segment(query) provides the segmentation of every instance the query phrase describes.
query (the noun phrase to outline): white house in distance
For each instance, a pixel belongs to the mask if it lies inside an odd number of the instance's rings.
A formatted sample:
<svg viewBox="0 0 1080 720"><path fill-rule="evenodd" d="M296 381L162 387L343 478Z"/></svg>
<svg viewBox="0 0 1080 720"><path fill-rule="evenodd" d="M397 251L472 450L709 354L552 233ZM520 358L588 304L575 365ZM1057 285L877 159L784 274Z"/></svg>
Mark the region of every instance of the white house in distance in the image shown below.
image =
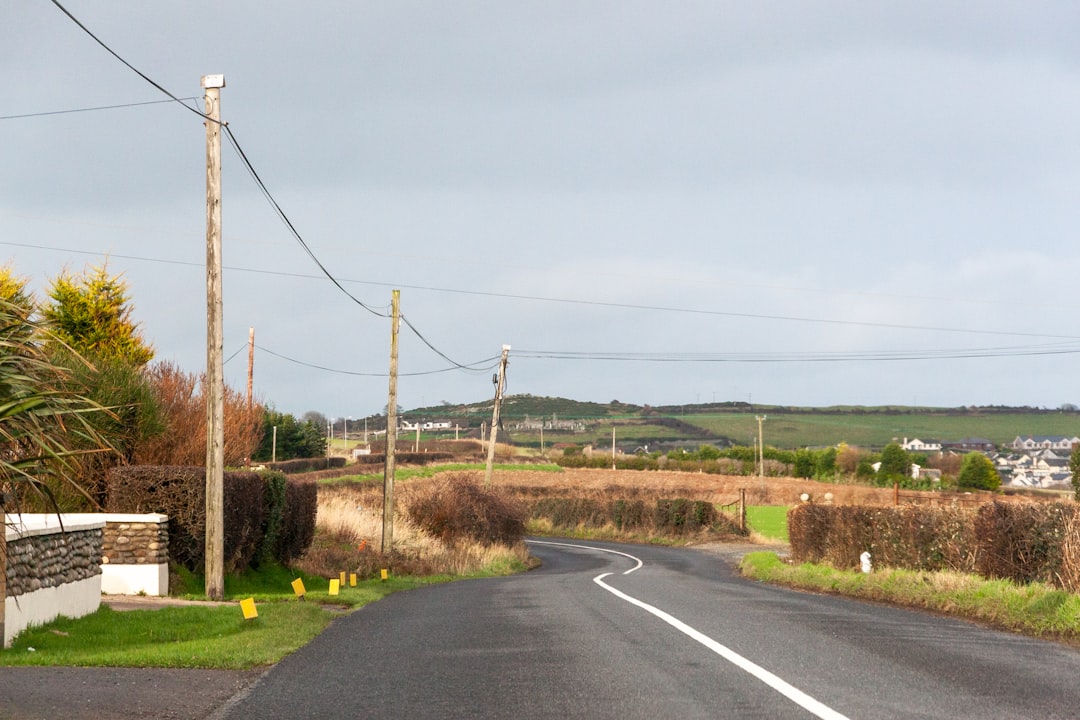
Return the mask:
<svg viewBox="0 0 1080 720"><path fill-rule="evenodd" d="M942 452L942 443L937 441L923 441L916 438L909 441L906 437L901 445L905 451L912 452Z"/></svg>
<svg viewBox="0 0 1080 720"><path fill-rule="evenodd" d="M1011 444L1011 449L1019 451L1050 450L1071 452L1073 446L1080 443L1080 437L1050 436L1029 435L1027 436L1017 436Z"/></svg>
<svg viewBox="0 0 1080 720"><path fill-rule="evenodd" d="M449 421L429 421L412 423L407 420L402 420L399 427L400 431L415 431L418 429L425 431L438 430L448 430L453 428Z"/></svg>

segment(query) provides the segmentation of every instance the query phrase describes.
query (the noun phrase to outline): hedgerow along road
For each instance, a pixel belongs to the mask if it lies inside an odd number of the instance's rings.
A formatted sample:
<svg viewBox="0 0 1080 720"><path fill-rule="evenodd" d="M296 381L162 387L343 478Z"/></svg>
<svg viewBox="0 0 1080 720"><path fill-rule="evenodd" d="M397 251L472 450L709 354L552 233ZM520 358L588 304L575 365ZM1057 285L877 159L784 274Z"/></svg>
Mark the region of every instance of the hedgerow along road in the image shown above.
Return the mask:
<svg viewBox="0 0 1080 720"><path fill-rule="evenodd" d="M535 538L529 545L542 567L517 576L464 581L397 593L336 621L313 642L282 661L220 712L218 717L419 718L853 718L1066 718L1078 716L1080 653L1065 646L980 628L970 623L836 597L798 593L741 579L718 556L699 550Z"/></svg>

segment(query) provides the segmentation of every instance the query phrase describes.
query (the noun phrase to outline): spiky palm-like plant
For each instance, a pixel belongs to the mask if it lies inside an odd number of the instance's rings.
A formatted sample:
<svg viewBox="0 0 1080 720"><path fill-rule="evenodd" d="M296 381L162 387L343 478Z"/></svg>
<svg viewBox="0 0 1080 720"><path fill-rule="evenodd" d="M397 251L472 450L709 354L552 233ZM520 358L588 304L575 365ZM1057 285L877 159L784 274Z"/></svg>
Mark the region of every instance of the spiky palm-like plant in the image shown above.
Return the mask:
<svg viewBox="0 0 1080 720"><path fill-rule="evenodd" d="M73 390L65 369L54 364L43 348L50 338L47 331L30 318L28 314L16 304L0 299L0 494L0 526L5 526L5 512L19 509L27 498L37 498L56 508L53 489L63 486L85 494L75 478L73 459L89 453L106 453L112 451L108 441L100 435L92 421L95 414L109 411ZM6 533L0 531L0 637L3 637L3 599L6 595Z"/></svg>

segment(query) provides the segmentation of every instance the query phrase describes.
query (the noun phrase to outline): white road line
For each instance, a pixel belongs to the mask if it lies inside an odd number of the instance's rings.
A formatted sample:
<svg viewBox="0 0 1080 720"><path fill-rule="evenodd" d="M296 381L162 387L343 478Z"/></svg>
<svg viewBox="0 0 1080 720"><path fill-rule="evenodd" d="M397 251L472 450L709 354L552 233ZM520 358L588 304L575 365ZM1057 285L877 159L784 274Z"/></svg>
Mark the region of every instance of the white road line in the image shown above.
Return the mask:
<svg viewBox="0 0 1080 720"><path fill-rule="evenodd" d="M765 669L658 608L632 597L604 583L602 579L612 574L605 573L594 578L594 582L617 597L643 609L700 643L733 664L761 681L816 716L828 720L848 720L845 716L832 709Z"/></svg>
<svg viewBox="0 0 1080 720"><path fill-rule="evenodd" d="M526 541L531 544L535 544L576 548L618 555L628 558L635 561L637 565L621 574L628 575L643 566L642 560L630 554L614 550L598 547L565 543L535 540Z"/></svg>

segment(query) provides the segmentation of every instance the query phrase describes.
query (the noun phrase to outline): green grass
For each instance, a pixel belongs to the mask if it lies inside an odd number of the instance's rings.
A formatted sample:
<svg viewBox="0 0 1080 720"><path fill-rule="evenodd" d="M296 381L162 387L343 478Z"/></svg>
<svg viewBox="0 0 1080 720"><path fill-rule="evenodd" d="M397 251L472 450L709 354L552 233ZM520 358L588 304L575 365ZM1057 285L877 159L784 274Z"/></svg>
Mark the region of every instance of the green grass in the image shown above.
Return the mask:
<svg viewBox="0 0 1080 720"><path fill-rule="evenodd" d="M783 562L774 552L758 552L745 555L740 567L744 576L806 590L827 592L936 611L982 622L997 627L1039 637L1052 637L1076 643L1080 640L1080 596L1039 583L1020 585L1004 580L987 580L978 576L951 572L932 573L886 568L867 574L811 564L793 565Z"/></svg>
<svg viewBox="0 0 1080 720"><path fill-rule="evenodd" d="M782 448L833 446L841 442L863 447L881 447L895 439L914 438L953 441L968 437L984 437L996 443L1010 443L1017 435L1074 435L1077 431L1077 417L1073 414L1042 413L960 414L819 414L811 413L786 414L769 412L762 431L767 445ZM739 413L681 415L680 420L700 426L743 445L751 445L758 431L754 415Z"/></svg>
<svg viewBox="0 0 1080 720"><path fill-rule="evenodd" d="M398 468L395 472L395 480L401 481L410 479L431 477L439 473L454 471L477 471L482 472L486 470L486 465L478 463L449 463L411 468ZM505 464L497 463L493 465L494 470L509 471L564 472L563 468L554 464ZM365 474L348 475L320 480L320 484L328 484L358 483L384 480L383 470Z"/></svg>
<svg viewBox="0 0 1080 720"><path fill-rule="evenodd" d="M224 606L167 607L155 610L114 611L105 605L93 614L77 619L64 618L21 632L10 648L0 653L0 666L39 665L245 669L273 664L311 640L339 614L376 601L390 593L453 579L447 576L360 581L357 587L343 587L338 595L330 597L328 579L303 576L306 592L305 601L296 599L290 583L296 575L286 569L275 567L226 579L226 598L236 601ZM247 597L256 598L258 618L245 621L238 601ZM189 573L182 581L201 588L201 579ZM505 569L495 568L488 575Z"/></svg>
<svg viewBox="0 0 1080 720"><path fill-rule="evenodd" d="M747 506L747 526L753 531L767 538L784 542L788 542L787 513L790 507L784 506Z"/></svg>

